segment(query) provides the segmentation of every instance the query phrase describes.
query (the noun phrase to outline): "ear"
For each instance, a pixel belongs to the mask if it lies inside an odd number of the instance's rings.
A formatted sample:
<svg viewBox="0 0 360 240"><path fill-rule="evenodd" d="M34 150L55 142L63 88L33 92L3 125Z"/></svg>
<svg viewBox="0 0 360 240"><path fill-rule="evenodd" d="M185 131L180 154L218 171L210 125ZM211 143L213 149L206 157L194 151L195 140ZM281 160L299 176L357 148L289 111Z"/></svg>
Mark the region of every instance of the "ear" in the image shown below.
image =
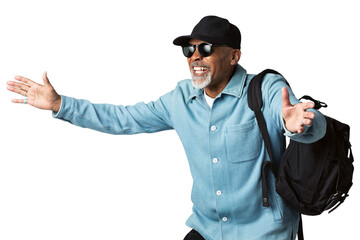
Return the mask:
<svg viewBox="0 0 360 240"><path fill-rule="evenodd" d="M240 59L241 55L241 51L238 49L234 49L232 52L232 56L231 65L236 65Z"/></svg>

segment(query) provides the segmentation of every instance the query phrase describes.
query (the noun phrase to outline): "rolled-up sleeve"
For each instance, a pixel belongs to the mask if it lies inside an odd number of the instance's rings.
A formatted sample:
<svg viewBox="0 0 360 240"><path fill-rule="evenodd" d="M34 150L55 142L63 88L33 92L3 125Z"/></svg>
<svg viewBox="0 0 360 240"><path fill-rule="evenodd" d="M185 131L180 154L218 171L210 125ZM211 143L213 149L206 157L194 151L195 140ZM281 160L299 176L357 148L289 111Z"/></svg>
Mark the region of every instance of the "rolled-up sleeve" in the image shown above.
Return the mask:
<svg viewBox="0 0 360 240"><path fill-rule="evenodd" d="M62 100L60 109L57 113L53 112L53 117L59 119L66 121L74 125L99 131L111 134L126 134L149 133L172 129L173 127L171 116L171 100L172 92L171 92L161 97L156 101L147 103L140 102L132 106L127 106L107 104L94 104L87 100L77 99L65 96L61 96Z"/></svg>

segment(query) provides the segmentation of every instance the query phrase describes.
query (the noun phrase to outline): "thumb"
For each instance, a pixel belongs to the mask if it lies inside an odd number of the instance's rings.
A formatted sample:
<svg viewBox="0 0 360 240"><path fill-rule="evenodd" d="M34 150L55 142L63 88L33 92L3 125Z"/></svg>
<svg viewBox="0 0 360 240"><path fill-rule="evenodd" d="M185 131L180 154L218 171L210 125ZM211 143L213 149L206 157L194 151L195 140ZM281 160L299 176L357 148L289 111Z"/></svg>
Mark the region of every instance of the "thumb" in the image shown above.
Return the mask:
<svg viewBox="0 0 360 240"><path fill-rule="evenodd" d="M285 87L283 87L282 90L282 107L285 107L292 106L291 102L290 102L288 89Z"/></svg>
<svg viewBox="0 0 360 240"><path fill-rule="evenodd" d="M47 76L47 72L45 71L43 74L42 78L45 85L51 85L49 80Z"/></svg>

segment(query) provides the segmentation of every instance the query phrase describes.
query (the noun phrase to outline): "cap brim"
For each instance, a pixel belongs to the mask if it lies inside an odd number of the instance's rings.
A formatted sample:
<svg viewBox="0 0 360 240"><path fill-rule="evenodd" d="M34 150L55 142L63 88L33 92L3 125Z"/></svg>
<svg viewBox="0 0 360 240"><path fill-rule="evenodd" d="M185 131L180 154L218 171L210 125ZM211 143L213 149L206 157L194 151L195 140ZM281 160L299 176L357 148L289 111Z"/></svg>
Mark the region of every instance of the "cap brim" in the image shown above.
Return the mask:
<svg viewBox="0 0 360 240"><path fill-rule="evenodd" d="M192 38L191 35L184 35L186 36L181 36L177 38L173 41L173 44L179 46L183 46L189 43L190 39Z"/></svg>
<svg viewBox="0 0 360 240"><path fill-rule="evenodd" d="M183 46L188 44L191 39L196 39L204 41L209 43L221 45L227 45L221 42L216 38L214 38L207 36L195 34L196 35L187 35L181 36L175 39L173 42L174 45Z"/></svg>

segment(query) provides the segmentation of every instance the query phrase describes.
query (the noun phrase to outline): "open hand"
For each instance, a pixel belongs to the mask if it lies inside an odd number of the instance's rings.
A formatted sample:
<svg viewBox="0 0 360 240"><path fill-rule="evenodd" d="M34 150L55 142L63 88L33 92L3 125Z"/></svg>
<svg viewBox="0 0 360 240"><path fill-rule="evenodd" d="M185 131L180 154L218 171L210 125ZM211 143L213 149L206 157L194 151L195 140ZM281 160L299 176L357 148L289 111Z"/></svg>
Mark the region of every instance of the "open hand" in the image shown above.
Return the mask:
<svg viewBox="0 0 360 240"><path fill-rule="evenodd" d="M314 108L314 103L310 102L303 103L299 103L294 105L290 104L289 93L286 87L282 87L282 115L285 122L286 129L291 132L301 134L304 130L304 126L302 125L311 125L312 121L315 117L315 113L308 111L305 110L309 109Z"/></svg>
<svg viewBox="0 0 360 240"><path fill-rule="evenodd" d="M19 94L24 96L24 99L12 99L12 103L20 103L27 104L31 105L40 109L51 110L55 112L59 111L61 104L61 96L58 94L50 83L47 77L47 72L44 72L42 79L43 79L44 85L39 84L27 78L20 76L15 76L15 81L8 81L7 84L8 84L7 88L8 90Z"/></svg>

